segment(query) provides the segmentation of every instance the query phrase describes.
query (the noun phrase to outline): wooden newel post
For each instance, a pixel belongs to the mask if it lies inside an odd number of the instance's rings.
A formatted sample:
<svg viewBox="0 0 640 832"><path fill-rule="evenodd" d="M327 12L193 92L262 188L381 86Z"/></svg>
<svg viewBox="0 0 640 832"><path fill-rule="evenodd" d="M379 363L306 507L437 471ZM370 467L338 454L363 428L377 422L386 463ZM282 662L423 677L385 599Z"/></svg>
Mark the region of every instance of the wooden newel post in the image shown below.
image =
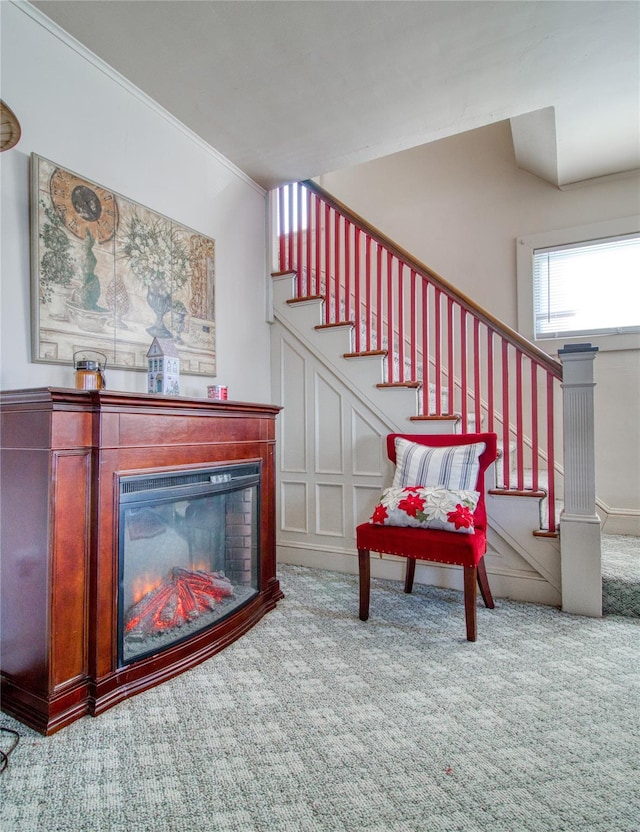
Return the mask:
<svg viewBox="0 0 640 832"><path fill-rule="evenodd" d="M588 344L567 344L558 354L563 365L564 485L564 507L560 519L562 602L563 611L576 614L599 617L602 613L601 545L600 519L596 513L594 429L594 399L593 362L598 348Z"/></svg>

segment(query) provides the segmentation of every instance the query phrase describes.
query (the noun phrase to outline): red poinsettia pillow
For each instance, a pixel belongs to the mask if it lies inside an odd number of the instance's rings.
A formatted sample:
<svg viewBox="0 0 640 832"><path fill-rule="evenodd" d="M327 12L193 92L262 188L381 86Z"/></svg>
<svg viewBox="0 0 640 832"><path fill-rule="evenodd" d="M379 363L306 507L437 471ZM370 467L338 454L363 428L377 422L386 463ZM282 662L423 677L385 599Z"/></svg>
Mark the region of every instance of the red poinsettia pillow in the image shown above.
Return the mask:
<svg viewBox="0 0 640 832"><path fill-rule="evenodd" d="M464 490L451 490L441 486L388 487L383 493L380 502L375 508L369 522L376 525L397 526L437 529L462 533L474 533L474 520L473 513L477 506L480 495L478 491Z"/></svg>

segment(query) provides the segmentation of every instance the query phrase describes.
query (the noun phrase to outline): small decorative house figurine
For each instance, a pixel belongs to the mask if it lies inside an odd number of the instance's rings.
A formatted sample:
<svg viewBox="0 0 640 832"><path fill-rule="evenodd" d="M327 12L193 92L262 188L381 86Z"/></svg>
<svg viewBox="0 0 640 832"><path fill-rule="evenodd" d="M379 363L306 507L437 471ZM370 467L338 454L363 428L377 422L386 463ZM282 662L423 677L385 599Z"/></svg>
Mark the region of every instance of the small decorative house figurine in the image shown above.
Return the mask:
<svg viewBox="0 0 640 832"><path fill-rule="evenodd" d="M179 369L180 361L178 351L172 339L155 337L152 342L147 354L148 364L148 393L162 393L166 395L179 396Z"/></svg>

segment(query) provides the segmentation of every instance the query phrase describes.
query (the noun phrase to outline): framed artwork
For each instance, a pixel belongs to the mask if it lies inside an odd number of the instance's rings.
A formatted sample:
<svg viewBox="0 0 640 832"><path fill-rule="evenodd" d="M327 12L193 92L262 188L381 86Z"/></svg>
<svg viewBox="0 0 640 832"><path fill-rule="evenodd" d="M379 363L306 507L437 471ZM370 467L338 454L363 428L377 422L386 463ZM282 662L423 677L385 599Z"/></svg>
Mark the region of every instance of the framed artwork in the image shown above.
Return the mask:
<svg viewBox="0 0 640 832"><path fill-rule="evenodd" d="M32 153L31 172L32 361L36 362L72 364L75 352L99 351L107 357L107 367L148 371L147 352L154 337L173 340L179 353L181 374L216 376L215 320L214 315L215 241L201 234Z"/></svg>

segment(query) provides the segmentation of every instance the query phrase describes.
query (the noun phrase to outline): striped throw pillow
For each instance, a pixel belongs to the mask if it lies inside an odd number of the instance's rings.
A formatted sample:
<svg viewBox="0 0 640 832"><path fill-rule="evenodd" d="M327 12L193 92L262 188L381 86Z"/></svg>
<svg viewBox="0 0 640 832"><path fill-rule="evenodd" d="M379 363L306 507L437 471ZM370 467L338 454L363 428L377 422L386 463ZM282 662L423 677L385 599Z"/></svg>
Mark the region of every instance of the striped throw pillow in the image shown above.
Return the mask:
<svg viewBox="0 0 640 832"><path fill-rule="evenodd" d="M479 458L485 449L485 442L464 445L437 447L431 447L416 443L397 437L395 441L396 459L396 469L392 485L393 487L420 486L442 486L451 490L475 490L479 469Z"/></svg>

